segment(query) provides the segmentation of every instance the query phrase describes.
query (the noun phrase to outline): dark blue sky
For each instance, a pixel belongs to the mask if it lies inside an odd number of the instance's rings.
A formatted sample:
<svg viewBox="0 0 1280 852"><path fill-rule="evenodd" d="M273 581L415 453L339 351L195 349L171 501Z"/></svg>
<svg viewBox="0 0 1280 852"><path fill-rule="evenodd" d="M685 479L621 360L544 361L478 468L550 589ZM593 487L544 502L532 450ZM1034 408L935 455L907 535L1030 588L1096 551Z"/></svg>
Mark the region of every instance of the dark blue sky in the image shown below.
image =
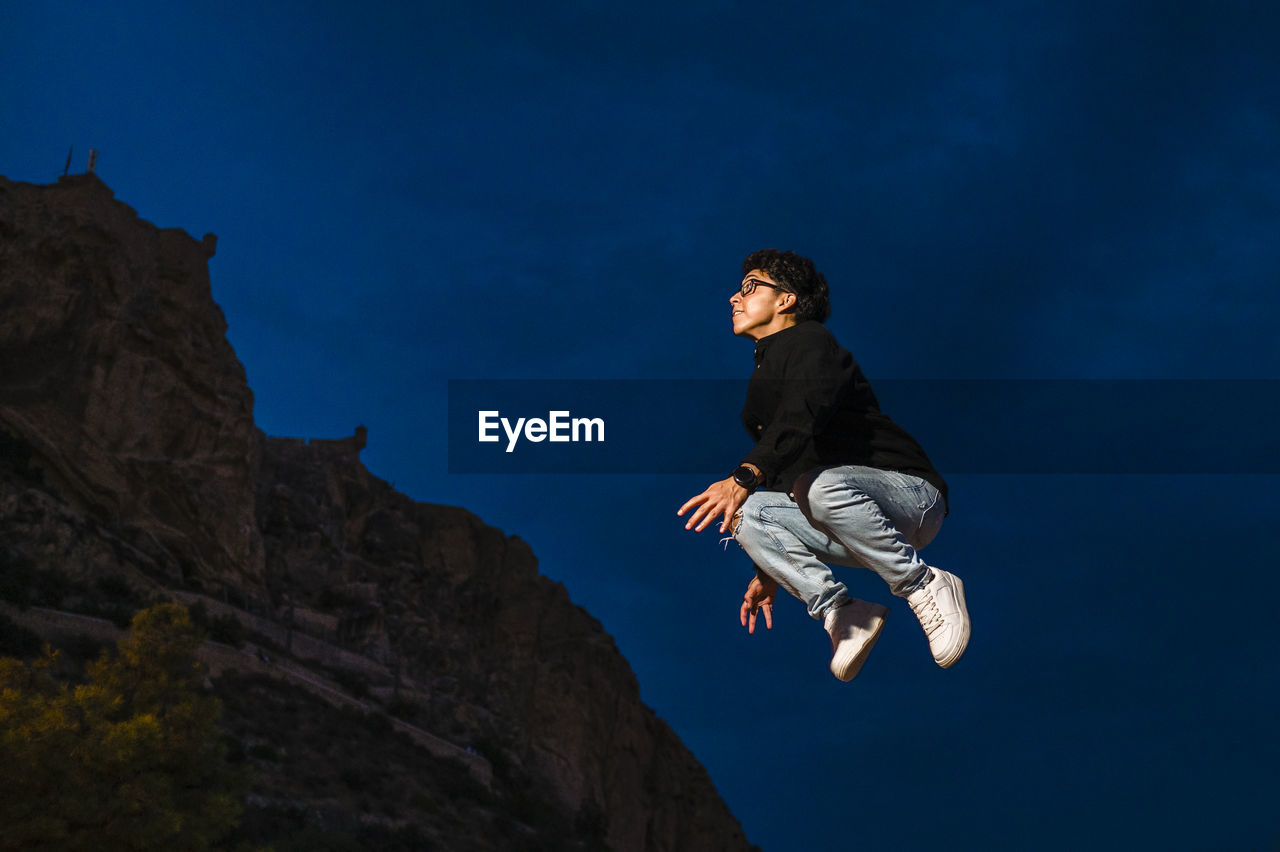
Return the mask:
<svg viewBox="0 0 1280 852"><path fill-rule="evenodd" d="M547 3L0 4L0 175L41 184L55 180L73 143L77 171L96 147L99 175L149 222L220 235L211 278L267 433L332 438L369 426L368 467L417 499L463 505L531 544L543 568L606 625L637 672L645 698L700 757L752 840L773 851L839 843L870 849L1270 849L1280 835L1280 699L1275 476L950 475L954 511L925 557L965 578L975 630L968 654L952 671L937 670L911 613L868 574L848 572L855 594L893 604L885 636L854 683L831 679L826 636L796 602L783 602L773 633L746 637L735 618L750 566L740 552L685 533L673 513L706 476L449 476L446 467L446 380L464 378L745 378L751 346L729 334L726 301L746 252L769 245L810 254L833 285L833 332L876 379L1280 378L1276 288L1280 270L1280 11L1269 3L1071 2L955 4ZM744 449L735 430L709 468L731 470ZM902 421L927 444L947 423ZM1099 411L1097 429L1136 414ZM1151 428L1177 436L1178 419L1163 416Z"/></svg>

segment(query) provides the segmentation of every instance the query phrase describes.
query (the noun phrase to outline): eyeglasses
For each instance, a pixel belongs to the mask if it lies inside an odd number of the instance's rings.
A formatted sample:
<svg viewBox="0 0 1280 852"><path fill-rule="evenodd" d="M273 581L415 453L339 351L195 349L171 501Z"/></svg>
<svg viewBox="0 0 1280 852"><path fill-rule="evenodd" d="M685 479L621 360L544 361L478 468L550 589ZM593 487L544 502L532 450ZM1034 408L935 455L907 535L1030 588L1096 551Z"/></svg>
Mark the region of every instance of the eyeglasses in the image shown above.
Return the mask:
<svg viewBox="0 0 1280 852"><path fill-rule="evenodd" d="M748 278L742 282L738 292L741 296L746 297L752 294L758 285L772 288L781 292L794 292L786 287L754 278Z"/></svg>

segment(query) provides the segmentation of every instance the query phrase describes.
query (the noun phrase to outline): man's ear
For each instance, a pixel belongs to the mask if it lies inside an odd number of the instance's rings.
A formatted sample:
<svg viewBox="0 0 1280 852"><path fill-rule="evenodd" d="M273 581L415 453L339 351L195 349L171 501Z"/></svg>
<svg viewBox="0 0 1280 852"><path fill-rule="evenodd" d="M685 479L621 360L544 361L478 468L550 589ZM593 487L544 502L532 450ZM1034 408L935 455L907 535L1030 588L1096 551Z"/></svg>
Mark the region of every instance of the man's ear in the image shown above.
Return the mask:
<svg viewBox="0 0 1280 852"><path fill-rule="evenodd" d="M780 309L787 310L794 308L797 300L795 294L787 292L782 292L779 297Z"/></svg>

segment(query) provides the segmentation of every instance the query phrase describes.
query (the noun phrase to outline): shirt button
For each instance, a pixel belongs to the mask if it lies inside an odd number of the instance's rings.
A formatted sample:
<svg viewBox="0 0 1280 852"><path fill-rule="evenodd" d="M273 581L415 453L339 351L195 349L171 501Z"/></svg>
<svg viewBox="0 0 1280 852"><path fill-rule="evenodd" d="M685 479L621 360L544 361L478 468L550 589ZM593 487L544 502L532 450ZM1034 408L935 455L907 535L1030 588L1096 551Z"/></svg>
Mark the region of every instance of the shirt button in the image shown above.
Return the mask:
<svg viewBox="0 0 1280 852"><path fill-rule="evenodd" d="M757 425L756 427L756 431L762 431L764 427L762 426L764 425Z"/></svg>

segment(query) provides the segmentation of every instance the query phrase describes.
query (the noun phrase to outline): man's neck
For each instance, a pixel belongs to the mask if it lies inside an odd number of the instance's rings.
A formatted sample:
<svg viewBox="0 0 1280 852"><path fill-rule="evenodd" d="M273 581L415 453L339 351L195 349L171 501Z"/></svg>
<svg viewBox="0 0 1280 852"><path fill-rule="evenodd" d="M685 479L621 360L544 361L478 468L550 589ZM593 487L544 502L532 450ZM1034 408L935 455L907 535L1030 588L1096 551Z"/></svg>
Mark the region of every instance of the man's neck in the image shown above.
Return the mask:
<svg viewBox="0 0 1280 852"><path fill-rule="evenodd" d="M763 339L798 324L793 316L788 315L784 317L779 317L779 321L773 322L766 326L754 330L750 336L753 341L758 342Z"/></svg>

